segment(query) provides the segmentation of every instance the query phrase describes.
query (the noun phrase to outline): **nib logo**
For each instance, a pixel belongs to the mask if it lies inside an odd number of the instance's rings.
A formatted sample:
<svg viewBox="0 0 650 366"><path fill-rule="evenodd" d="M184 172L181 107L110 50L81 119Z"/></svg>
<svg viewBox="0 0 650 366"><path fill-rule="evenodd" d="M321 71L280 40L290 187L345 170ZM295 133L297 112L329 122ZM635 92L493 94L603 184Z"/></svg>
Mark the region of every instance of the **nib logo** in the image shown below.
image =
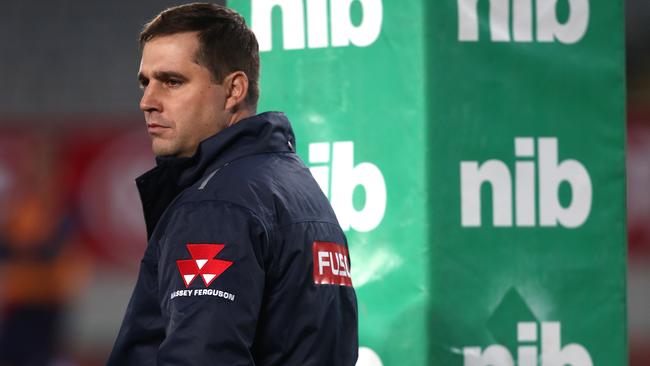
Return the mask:
<svg viewBox="0 0 650 366"><path fill-rule="evenodd" d="M218 277L233 264L233 262L214 258L224 247L224 244L187 244L187 248L190 254L192 259L186 260L177 260L177 265L187 289L197 276L201 276L206 287L210 285L214 279Z"/></svg>
<svg viewBox="0 0 650 366"><path fill-rule="evenodd" d="M499 343L483 347L477 346L463 347L463 366L593 366L591 355L583 345L576 343L563 344L562 339L562 324L558 321L539 321L520 293L515 288L511 288L505 295L488 321L487 328L492 338Z"/></svg>

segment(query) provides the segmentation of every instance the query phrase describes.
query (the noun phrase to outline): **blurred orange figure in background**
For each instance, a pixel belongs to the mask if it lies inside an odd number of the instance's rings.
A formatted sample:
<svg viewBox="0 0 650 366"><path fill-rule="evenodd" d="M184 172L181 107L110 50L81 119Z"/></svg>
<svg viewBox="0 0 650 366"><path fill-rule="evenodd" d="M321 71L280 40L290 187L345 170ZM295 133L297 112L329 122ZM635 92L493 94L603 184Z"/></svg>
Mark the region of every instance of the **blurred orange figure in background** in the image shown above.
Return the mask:
<svg viewBox="0 0 650 366"><path fill-rule="evenodd" d="M14 182L10 197L4 219L0 223L0 325L0 365L14 366L23 365L49 365L56 356L66 304L84 288L89 276L90 261L77 239L74 206L64 194L63 184L64 170L57 166L60 162L56 155L56 147L48 136L42 135L27 144L29 148L26 154L15 157L20 161L19 170Z"/></svg>

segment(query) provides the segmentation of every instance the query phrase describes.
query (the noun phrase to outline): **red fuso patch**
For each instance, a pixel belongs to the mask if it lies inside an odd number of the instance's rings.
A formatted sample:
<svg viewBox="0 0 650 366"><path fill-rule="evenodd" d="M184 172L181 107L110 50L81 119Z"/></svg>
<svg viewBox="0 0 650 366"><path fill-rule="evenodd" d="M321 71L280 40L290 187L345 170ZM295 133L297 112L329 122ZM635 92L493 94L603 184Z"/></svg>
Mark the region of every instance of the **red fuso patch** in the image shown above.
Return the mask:
<svg viewBox="0 0 650 366"><path fill-rule="evenodd" d="M348 286L352 287L352 281L350 273L350 265L348 249L345 245L335 243L315 241L313 244L313 261L314 267L313 271L314 283L319 284L324 284Z"/></svg>

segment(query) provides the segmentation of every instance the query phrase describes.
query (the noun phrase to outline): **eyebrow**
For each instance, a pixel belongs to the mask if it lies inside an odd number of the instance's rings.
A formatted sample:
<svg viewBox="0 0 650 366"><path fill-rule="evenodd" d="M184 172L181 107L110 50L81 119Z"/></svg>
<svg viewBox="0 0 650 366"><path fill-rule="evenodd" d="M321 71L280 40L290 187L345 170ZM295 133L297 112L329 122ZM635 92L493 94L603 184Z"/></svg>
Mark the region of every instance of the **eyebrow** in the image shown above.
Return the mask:
<svg viewBox="0 0 650 366"><path fill-rule="evenodd" d="M175 78L175 79L188 80L186 76L180 73L172 71L157 71L153 73L153 78L159 80L163 81ZM138 82L143 83L149 80L149 78L145 76L142 72L139 72L137 76Z"/></svg>

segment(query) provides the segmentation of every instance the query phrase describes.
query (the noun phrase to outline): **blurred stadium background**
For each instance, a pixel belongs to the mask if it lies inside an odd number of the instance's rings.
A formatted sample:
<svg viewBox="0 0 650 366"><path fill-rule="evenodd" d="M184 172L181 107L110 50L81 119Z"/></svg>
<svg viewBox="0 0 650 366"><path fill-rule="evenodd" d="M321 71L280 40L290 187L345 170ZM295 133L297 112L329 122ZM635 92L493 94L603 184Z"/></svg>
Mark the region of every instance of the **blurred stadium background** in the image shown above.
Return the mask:
<svg viewBox="0 0 650 366"><path fill-rule="evenodd" d="M144 223L133 179L154 164L138 103L140 95L136 80L139 58L137 35L143 23L158 11L179 2L147 0L129 2L49 1L3 1L0 16L0 229L0 356L18 355L25 351L34 358L50 359L52 365L102 365L110 351L134 282L138 263L145 245ZM629 278L628 282L630 365L650 366L650 2L646 0L626 0L628 150L627 165L628 184Z"/></svg>

